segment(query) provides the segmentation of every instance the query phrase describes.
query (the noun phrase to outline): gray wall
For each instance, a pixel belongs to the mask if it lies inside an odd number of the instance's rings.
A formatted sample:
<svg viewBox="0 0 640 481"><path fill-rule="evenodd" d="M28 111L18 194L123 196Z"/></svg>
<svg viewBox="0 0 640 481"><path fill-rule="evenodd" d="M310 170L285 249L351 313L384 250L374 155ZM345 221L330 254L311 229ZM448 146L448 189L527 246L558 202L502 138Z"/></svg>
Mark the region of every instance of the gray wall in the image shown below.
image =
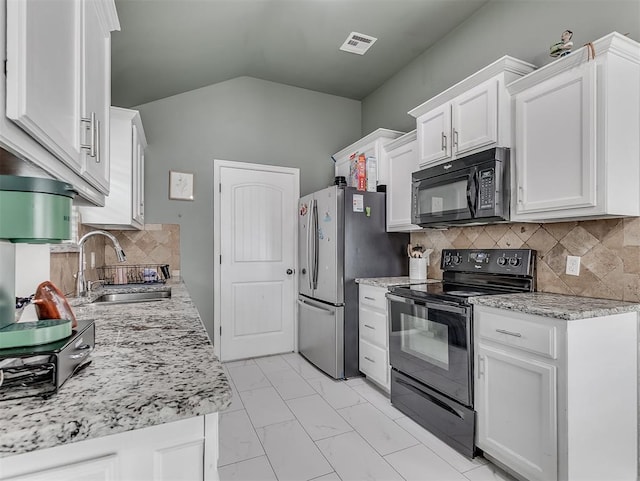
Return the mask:
<svg viewBox="0 0 640 481"><path fill-rule="evenodd" d="M220 159L300 168L301 195L323 188L333 181L334 166L330 156L360 137L361 113L360 102L251 78L242 77L136 107L140 112L148 143L145 170L145 219L147 223L175 223L181 226L181 267L182 275L207 329L211 336L213 327L213 159ZM194 202L168 200L168 170L194 172Z"/></svg>
<svg viewBox="0 0 640 481"><path fill-rule="evenodd" d="M623 34L629 33L631 38L640 41L640 0L596 0L492 0L461 25L386 82L362 101L363 136L381 127L404 131L415 130L415 119L407 114L408 111L504 55L510 55L541 67L553 60L548 55L549 46L560 40L561 33L566 29L573 30L574 50L615 30Z"/></svg>

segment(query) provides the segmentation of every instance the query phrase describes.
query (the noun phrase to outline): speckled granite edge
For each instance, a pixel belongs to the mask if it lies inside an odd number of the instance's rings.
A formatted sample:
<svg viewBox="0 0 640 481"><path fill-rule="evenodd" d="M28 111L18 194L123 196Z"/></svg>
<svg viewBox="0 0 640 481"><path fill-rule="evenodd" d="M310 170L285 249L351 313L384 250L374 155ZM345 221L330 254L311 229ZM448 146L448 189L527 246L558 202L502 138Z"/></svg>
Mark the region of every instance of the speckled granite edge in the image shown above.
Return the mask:
<svg viewBox="0 0 640 481"><path fill-rule="evenodd" d="M147 427L220 411L230 405L231 389L222 365L215 356L208 335L184 285L171 281L172 297L166 300L133 304L108 305L98 304L77 305L73 309L78 319L95 319L96 333L96 346L90 357L91 365L70 378L53 397L47 400L29 398L0 402L0 458L64 444ZM129 292L141 286L123 287L118 292Z"/></svg>
<svg viewBox="0 0 640 481"><path fill-rule="evenodd" d="M560 319L567 320L575 320L606 316L630 312L640 312L640 304L608 299L594 298L537 292L532 293L522 293L473 297L468 299L472 304L517 311L522 313Z"/></svg>
<svg viewBox="0 0 640 481"><path fill-rule="evenodd" d="M442 282L441 280L433 279L425 279L421 280L415 279L411 279L407 276L402 276L400 277L389 277L367 278L356 278L355 282L359 284L370 285L376 287L387 287L405 285L432 283Z"/></svg>

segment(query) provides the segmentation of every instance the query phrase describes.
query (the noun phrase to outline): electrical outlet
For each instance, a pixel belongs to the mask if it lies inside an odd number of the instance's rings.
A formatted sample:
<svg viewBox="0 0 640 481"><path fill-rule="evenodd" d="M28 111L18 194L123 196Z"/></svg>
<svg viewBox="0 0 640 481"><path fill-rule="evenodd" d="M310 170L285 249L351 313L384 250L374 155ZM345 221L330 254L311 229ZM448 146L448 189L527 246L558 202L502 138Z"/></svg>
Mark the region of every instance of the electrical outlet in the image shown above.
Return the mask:
<svg viewBox="0 0 640 481"><path fill-rule="evenodd" d="M91 252L90 255L90 268L93 269L95 268L96 260L95 256L95 252Z"/></svg>
<svg viewBox="0 0 640 481"><path fill-rule="evenodd" d="M569 275L579 276L580 270L580 264L581 258L578 256L567 256L566 267L566 274Z"/></svg>

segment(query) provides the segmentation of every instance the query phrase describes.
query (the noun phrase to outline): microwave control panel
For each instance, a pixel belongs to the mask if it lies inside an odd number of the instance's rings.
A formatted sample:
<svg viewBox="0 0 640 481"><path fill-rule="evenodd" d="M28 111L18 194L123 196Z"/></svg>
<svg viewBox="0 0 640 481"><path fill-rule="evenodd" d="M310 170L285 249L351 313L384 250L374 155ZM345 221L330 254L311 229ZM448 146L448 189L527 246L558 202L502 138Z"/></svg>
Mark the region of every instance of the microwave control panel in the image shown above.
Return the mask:
<svg viewBox="0 0 640 481"><path fill-rule="evenodd" d="M478 172L479 188L479 192L478 196L479 202L478 209L493 209L495 204L495 172L493 168L482 170Z"/></svg>

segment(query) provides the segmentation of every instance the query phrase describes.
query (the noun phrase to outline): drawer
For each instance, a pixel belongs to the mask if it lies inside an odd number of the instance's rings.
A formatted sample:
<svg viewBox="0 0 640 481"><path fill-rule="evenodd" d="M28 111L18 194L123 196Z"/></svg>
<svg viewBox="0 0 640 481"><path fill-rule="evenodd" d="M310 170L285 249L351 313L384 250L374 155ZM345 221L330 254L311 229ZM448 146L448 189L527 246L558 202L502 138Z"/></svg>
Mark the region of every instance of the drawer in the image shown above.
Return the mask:
<svg viewBox="0 0 640 481"><path fill-rule="evenodd" d="M500 313L479 311L475 317L476 327L476 334L479 339L484 339L530 352L553 359L557 359L557 327L538 322L525 320L518 317Z"/></svg>
<svg viewBox="0 0 640 481"><path fill-rule="evenodd" d="M388 376L389 374L387 350L373 345L363 340L360 340L359 345L359 368L361 372L383 386L388 388L389 382Z"/></svg>
<svg viewBox="0 0 640 481"><path fill-rule="evenodd" d="M382 310L386 312L387 305L385 296L387 292L386 288L367 285L359 284L359 306L366 306L377 309Z"/></svg>
<svg viewBox="0 0 640 481"><path fill-rule="evenodd" d="M388 341L388 335L387 318L386 314L377 310L373 310L366 307L360 307L359 312L359 337L379 347L387 349Z"/></svg>

